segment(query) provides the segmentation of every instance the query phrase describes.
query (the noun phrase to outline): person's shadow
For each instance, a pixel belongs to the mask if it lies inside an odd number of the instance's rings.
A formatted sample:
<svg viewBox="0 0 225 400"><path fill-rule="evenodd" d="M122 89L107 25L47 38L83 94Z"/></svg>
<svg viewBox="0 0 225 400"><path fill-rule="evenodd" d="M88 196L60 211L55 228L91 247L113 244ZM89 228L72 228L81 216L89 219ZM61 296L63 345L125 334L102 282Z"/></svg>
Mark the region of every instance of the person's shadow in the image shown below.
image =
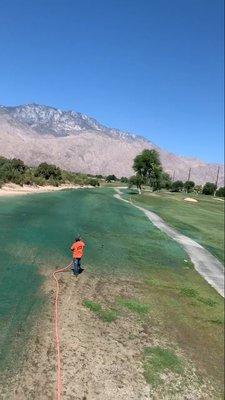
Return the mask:
<svg viewBox="0 0 225 400"><path fill-rule="evenodd" d="M79 274L80 274L85 270L83 268L79 268Z"/></svg>

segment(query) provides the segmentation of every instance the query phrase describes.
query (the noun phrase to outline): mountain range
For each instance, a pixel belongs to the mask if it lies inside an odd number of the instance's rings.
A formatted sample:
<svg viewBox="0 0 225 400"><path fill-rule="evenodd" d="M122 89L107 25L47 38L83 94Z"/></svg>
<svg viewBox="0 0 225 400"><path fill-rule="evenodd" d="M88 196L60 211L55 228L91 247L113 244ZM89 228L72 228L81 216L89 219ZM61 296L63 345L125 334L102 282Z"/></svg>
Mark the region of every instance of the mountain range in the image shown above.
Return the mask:
<svg viewBox="0 0 225 400"><path fill-rule="evenodd" d="M207 181L215 182L219 166L220 168L218 186L224 185L224 167L220 164L206 163L196 158L181 157L160 148L142 136L132 134L105 126L93 118L81 113L73 111L64 111L52 107L35 104L28 104L11 107L0 106L0 155L10 158L21 158L26 164L35 165L44 162L53 163L62 168L71 171L105 175L114 174L119 177L124 176L129 176L133 174L132 165L134 157L144 149L156 149L159 153L164 170L176 179L187 180L190 172L190 179L201 185Z"/></svg>

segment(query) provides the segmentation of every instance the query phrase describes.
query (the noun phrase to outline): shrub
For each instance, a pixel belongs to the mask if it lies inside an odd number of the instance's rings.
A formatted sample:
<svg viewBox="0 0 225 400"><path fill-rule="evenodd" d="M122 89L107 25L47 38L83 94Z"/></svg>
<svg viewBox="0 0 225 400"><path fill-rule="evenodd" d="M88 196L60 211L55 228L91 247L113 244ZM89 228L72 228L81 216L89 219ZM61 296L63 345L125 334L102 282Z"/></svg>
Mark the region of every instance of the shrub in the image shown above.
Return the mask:
<svg viewBox="0 0 225 400"><path fill-rule="evenodd" d="M106 180L107 182L116 181L118 180L116 176L114 174L112 175L108 175L106 178Z"/></svg>
<svg viewBox="0 0 225 400"><path fill-rule="evenodd" d="M33 179L33 183L39 186L43 186L46 185L46 180L42 177L34 177Z"/></svg>
<svg viewBox="0 0 225 400"><path fill-rule="evenodd" d="M51 179L50 178L58 181L62 180L62 176L60 168L56 167L55 165L49 164L45 163L41 163L37 168L35 174L35 176L40 176L46 179L47 180Z"/></svg>
<svg viewBox="0 0 225 400"><path fill-rule="evenodd" d="M225 187L220 187L216 192L216 196L219 197L225 197Z"/></svg>
<svg viewBox="0 0 225 400"><path fill-rule="evenodd" d="M128 178L126 177L121 177L120 180L122 183L128 183Z"/></svg>
<svg viewBox="0 0 225 400"><path fill-rule="evenodd" d="M89 179L87 183L92 186L94 187L99 186L100 186L99 181L97 179L93 178Z"/></svg>
<svg viewBox="0 0 225 400"><path fill-rule="evenodd" d="M203 189L202 185L197 185L194 187L194 191L198 194L201 194Z"/></svg>
<svg viewBox="0 0 225 400"><path fill-rule="evenodd" d="M174 182L173 182L171 187L171 191L174 192L178 192L182 191L184 185L182 181L178 180Z"/></svg>
<svg viewBox="0 0 225 400"><path fill-rule="evenodd" d="M216 189L216 185L215 184L210 182L206 182L206 184L204 185L202 193L206 195L213 195Z"/></svg>
<svg viewBox="0 0 225 400"><path fill-rule="evenodd" d="M186 181L184 184L184 188L187 192L188 193L192 192L194 190L195 184L193 181Z"/></svg>

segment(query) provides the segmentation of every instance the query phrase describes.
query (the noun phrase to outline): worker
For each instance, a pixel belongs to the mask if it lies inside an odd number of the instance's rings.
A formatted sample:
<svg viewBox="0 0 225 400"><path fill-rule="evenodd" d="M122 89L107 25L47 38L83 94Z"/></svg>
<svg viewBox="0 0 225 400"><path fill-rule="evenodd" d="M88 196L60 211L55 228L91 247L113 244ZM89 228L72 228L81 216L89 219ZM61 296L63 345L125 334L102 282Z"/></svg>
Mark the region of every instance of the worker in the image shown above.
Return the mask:
<svg viewBox="0 0 225 400"><path fill-rule="evenodd" d="M73 266L72 270L74 275L77 276L82 272L83 272L83 269L81 267L81 259L83 255L83 251L85 246L85 243L82 241L80 236L77 236L75 239L74 243L71 246L72 255L73 259Z"/></svg>

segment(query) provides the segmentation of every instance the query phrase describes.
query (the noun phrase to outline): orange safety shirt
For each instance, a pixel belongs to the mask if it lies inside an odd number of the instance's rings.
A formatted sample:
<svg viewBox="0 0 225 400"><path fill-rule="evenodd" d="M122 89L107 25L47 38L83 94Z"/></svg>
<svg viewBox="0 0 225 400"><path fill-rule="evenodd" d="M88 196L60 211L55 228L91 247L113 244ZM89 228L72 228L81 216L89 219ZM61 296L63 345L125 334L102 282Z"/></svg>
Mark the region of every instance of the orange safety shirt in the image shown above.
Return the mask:
<svg viewBox="0 0 225 400"><path fill-rule="evenodd" d="M85 246L85 243L82 241L76 241L78 242L74 242L71 247L71 251L73 252L73 258L81 258L83 255L83 250Z"/></svg>

